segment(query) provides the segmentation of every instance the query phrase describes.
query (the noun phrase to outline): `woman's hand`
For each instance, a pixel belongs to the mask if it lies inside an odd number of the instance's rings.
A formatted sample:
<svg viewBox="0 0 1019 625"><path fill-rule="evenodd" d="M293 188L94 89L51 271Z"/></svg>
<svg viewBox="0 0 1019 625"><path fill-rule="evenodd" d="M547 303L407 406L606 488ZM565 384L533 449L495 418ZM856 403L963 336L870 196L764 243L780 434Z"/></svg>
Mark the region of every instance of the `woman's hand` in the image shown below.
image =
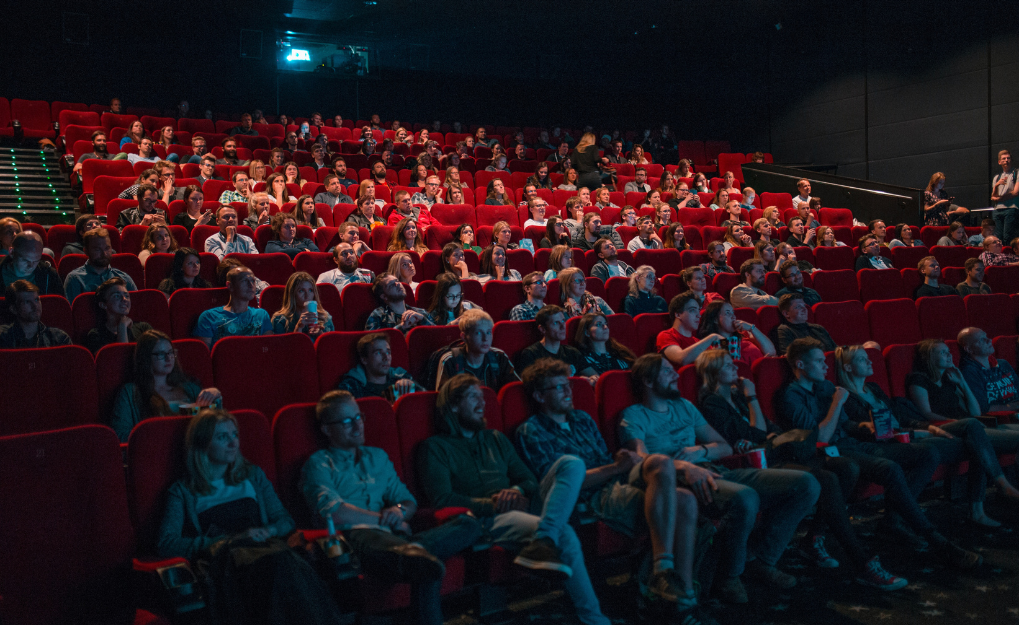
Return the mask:
<svg viewBox="0 0 1019 625"><path fill-rule="evenodd" d="M300 315L295 331L301 332L307 328L318 323L318 317L316 313L311 313L310 311L306 311Z"/></svg>
<svg viewBox="0 0 1019 625"><path fill-rule="evenodd" d="M928 432L937 437L941 437L949 439L956 438L946 431L939 427L931 424L928 428Z"/></svg>
<svg viewBox="0 0 1019 625"><path fill-rule="evenodd" d="M213 214L213 210L209 210L201 213L197 221L196 225L207 225L211 221Z"/></svg>
<svg viewBox="0 0 1019 625"><path fill-rule="evenodd" d="M201 391L196 399L195 403L202 407L206 407L211 405L220 400L221 400L222 396L221 392L215 387L212 387L201 390Z"/></svg>
<svg viewBox="0 0 1019 625"><path fill-rule="evenodd" d="M743 454L747 453L754 448L754 443L746 439L742 439L737 441L733 447L733 450L738 454Z"/></svg>

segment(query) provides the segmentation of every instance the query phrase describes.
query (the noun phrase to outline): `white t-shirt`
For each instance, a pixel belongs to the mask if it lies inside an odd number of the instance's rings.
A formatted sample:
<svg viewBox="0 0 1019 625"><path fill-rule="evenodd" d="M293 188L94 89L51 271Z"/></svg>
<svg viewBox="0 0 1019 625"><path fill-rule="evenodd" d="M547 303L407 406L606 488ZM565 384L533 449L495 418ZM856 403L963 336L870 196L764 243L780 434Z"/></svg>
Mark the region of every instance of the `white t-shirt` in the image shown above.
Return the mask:
<svg viewBox="0 0 1019 625"><path fill-rule="evenodd" d="M524 228L531 226L536 226L545 227L547 223L547 220L543 220L539 221L532 219L527 219L524 224Z"/></svg>

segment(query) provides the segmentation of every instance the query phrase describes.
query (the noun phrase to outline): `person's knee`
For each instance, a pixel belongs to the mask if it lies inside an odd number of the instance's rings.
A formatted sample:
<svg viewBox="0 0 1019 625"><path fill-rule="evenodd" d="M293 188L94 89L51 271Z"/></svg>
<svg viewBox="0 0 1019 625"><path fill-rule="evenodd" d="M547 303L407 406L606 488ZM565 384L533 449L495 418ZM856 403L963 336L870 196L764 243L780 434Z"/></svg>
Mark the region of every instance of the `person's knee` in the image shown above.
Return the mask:
<svg viewBox="0 0 1019 625"><path fill-rule="evenodd" d="M760 497L754 489L749 487L741 487L731 497L728 505L730 512L740 516L750 518L752 523L759 511L760 507Z"/></svg>
<svg viewBox="0 0 1019 625"><path fill-rule="evenodd" d="M941 461L941 457L940 453L936 447L932 445L915 445L913 446L919 449L918 462L926 466L937 466Z"/></svg>
<svg viewBox="0 0 1019 625"><path fill-rule="evenodd" d="M583 480L586 474L586 466L583 461L579 457L572 455L564 455L556 462L556 475L572 480L576 479Z"/></svg>
<svg viewBox="0 0 1019 625"><path fill-rule="evenodd" d="M821 486L815 476L809 473L804 472L797 481L797 488L803 495L804 500L809 500L811 505L816 502L820 494Z"/></svg>
<svg viewBox="0 0 1019 625"><path fill-rule="evenodd" d="M667 456L660 454L654 454L647 457L643 463L642 470L646 481L651 482L675 482L675 467L672 459Z"/></svg>

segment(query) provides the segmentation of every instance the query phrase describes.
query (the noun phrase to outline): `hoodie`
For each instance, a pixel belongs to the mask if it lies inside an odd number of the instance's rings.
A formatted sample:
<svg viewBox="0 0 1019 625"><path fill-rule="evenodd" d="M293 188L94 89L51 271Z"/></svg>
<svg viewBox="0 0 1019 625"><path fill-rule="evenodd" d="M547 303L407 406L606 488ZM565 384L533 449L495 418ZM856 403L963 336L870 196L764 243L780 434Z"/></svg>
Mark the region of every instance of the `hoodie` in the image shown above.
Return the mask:
<svg viewBox="0 0 1019 625"><path fill-rule="evenodd" d="M457 416L437 411L435 417L437 434L423 441L416 457L418 472L426 499L435 507L466 507L478 517L490 517L497 513L491 496L502 489L517 488L526 497L533 499L538 491L537 479L517 454L510 440L498 430L484 429L467 438Z"/></svg>
<svg viewBox="0 0 1019 625"><path fill-rule="evenodd" d="M47 261L41 261L37 266L29 281L40 289L40 295L65 295L63 284L56 269ZM14 257L7 254L0 263L0 281L3 289L19 278L14 277L13 269Z"/></svg>

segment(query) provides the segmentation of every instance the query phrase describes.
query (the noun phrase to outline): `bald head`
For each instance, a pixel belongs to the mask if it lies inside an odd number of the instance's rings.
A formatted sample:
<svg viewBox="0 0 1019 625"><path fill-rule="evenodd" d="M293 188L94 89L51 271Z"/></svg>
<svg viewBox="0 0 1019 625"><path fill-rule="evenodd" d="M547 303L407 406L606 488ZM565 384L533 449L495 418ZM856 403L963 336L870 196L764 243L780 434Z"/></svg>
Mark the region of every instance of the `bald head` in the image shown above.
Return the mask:
<svg viewBox="0 0 1019 625"><path fill-rule="evenodd" d="M19 253L37 251L41 253L44 246L43 240L39 234L33 231L24 231L16 235L13 241L12 246L12 250Z"/></svg>
<svg viewBox="0 0 1019 625"><path fill-rule="evenodd" d="M960 348L968 353L973 351L980 342L987 338L986 332L976 327L967 327L960 331L957 337L957 340Z"/></svg>

